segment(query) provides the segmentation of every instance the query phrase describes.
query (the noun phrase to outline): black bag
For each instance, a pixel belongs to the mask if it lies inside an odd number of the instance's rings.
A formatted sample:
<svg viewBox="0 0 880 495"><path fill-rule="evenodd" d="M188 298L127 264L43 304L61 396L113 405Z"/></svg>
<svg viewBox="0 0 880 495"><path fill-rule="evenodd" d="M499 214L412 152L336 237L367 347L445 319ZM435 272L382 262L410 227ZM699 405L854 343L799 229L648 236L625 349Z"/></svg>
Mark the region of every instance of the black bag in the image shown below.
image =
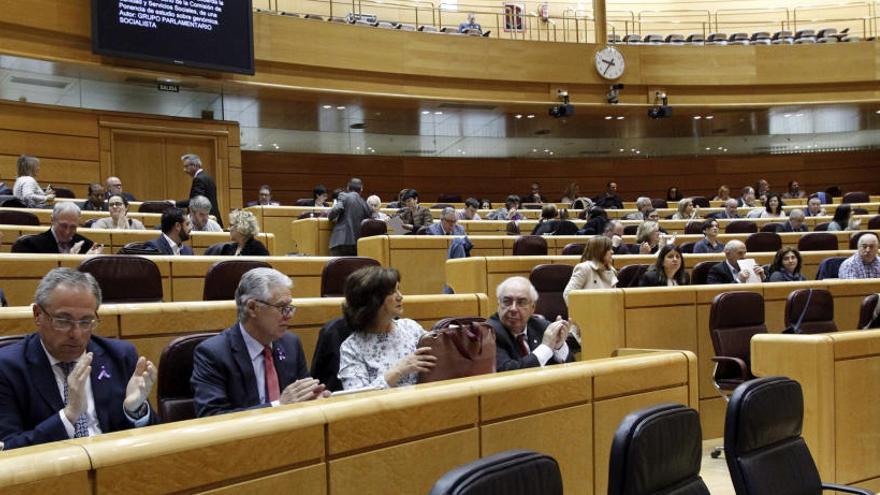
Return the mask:
<svg viewBox="0 0 880 495"><path fill-rule="evenodd" d="M782 334L800 334L800 327L805 316L808 310L812 295L814 289L809 289L807 300L802 311L800 316L798 320L795 324L788 327L783 330Z"/></svg>

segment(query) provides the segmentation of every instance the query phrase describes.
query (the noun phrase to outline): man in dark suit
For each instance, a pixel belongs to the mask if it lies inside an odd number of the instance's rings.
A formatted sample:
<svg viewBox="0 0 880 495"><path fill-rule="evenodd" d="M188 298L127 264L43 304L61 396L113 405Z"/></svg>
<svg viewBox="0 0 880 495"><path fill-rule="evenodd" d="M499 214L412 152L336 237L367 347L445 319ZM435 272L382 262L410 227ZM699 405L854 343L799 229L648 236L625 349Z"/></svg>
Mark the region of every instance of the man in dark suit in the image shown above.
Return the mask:
<svg viewBox="0 0 880 495"><path fill-rule="evenodd" d="M739 261L745 259L747 254L747 250L745 244L738 240L731 240L725 245L724 249L725 261L718 263L710 269L707 278L707 284L717 284L746 283L751 275L745 270L740 270ZM759 265L755 265L753 270L762 282L765 274L763 268Z"/></svg>
<svg viewBox="0 0 880 495"><path fill-rule="evenodd" d="M795 208L790 211L788 220L782 224L778 231L781 232L807 232L808 229L804 222L805 218L804 211L798 208Z"/></svg>
<svg viewBox="0 0 880 495"><path fill-rule="evenodd" d="M0 349L0 438L7 449L112 432L158 422L148 403L149 394L156 377L156 368L152 363L137 355L134 346L124 341L90 335L98 323L97 311L101 301L100 287L91 275L67 268L55 268L44 277L37 288L33 312L38 329L20 342Z"/></svg>
<svg viewBox="0 0 880 495"><path fill-rule="evenodd" d="M528 279L521 277L510 277L501 283L497 289L498 310L487 322L496 330L496 367L498 372L523 368L536 367L573 361L574 357L566 342L572 324L567 320L558 319L551 323L545 319L533 316L538 294Z"/></svg>
<svg viewBox="0 0 880 495"><path fill-rule="evenodd" d="M594 206L599 206L605 209L623 209L623 201L617 193L618 187L616 182L611 181L606 184L606 191L594 198Z"/></svg>
<svg viewBox="0 0 880 495"><path fill-rule="evenodd" d="M100 184L94 183L88 185L88 199L80 205L81 211L109 211L105 201L106 200L103 187Z"/></svg>
<svg viewBox="0 0 880 495"><path fill-rule="evenodd" d="M713 213L707 216L716 219L735 219L740 218L737 208L738 206L738 200L733 198L729 198L725 203L724 207L724 211L720 212Z"/></svg>
<svg viewBox="0 0 880 495"><path fill-rule="evenodd" d="M115 195L121 195L130 202L138 201L132 194L123 191L122 181L117 176L109 176L106 181L106 186L105 199L109 200L110 196Z"/></svg>
<svg viewBox="0 0 880 495"><path fill-rule="evenodd" d="M331 256L353 256L357 254L357 244L362 220L372 218L372 210L362 197L363 184L360 178L352 178L348 183L346 192L340 194L336 202L329 212L329 219L334 222L329 244Z"/></svg>
<svg viewBox="0 0 880 495"><path fill-rule="evenodd" d="M66 201L56 203L52 212L50 229L43 233L39 234L21 237L13 246L13 252L56 254L100 254L103 250L103 245L96 245L90 240L81 235L77 234L77 230L81 215L79 207L73 202Z"/></svg>
<svg viewBox="0 0 880 495"><path fill-rule="evenodd" d="M181 157L183 164L184 172L193 177L189 198L185 200L176 201L177 208L188 208L190 199L196 196L204 196L209 200L212 206L210 214L214 216L222 228L223 220L218 207L216 188L215 180L202 169L202 163L198 155L192 154L186 154Z"/></svg>
<svg viewBox="0 0 880 495"><path fill-rule="evenodd" d="M146 245L157 250L158 254L173 255L193 255L192 249L182 243L190 239L190 234L192 227L190 218L186 215L182 209L176 208L168 208L163 213L161 219L161 227L162 233L158 238L145 242Z"/></svg>
<svg viewBox="0 0 880 495"><path fill-rule="evenodd" d="M271 268L256 268L244 274L235 293L239 321L218 335L206 340L195 349L191 382L194 392L196 415L200 417L263 407L271 407L313 399L330 395L321 382L309 377L304 354L299 338L288 331L288 323L295 310L291 303L291 281L287 276Z"/></svg>

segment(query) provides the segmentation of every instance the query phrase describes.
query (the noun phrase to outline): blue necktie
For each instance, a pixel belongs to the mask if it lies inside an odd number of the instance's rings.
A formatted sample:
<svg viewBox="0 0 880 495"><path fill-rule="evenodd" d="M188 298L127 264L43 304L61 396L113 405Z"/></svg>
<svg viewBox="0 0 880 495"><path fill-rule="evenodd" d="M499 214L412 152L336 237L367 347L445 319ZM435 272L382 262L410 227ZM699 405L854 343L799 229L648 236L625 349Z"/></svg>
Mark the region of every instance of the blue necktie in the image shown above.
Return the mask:
<svg viewBox="0 0 880 495"><path fill-rule="evenodd" d="M68 378L75 365L75 362L59 362L58 365L64 374L63 387L63 401L65 406L67 405L69 393ZM74 426L75 432L74 437L77 438L89 436L87 419L85 412L76 419Z"/></svg>

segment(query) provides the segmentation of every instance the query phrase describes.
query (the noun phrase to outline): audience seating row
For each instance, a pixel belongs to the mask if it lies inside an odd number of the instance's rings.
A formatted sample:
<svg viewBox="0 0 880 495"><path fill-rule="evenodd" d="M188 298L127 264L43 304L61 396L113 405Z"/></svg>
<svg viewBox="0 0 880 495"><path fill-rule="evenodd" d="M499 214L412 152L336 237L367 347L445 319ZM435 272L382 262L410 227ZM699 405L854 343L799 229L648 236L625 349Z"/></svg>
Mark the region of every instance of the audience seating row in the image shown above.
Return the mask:
<svg viewBox="0 0 880 495"><path fill-rule="evenodd" d="M742 32L736 32L729 35L721 32L710 33L707 37L701 33L692 33L686 37L681 34L669 34L665 36L660 34L647 34L643 37L638 34L627 34L622 37L617 34L608 34L608 42L613 44L620 43L636 45L762 45L799 44L831 43L842 42L853 42L862 41L860 37L843 32L839 34L836 28L824 28L817 31L812 29L804 29L794 32L786 30L777 31L773 33L762 31L752 33Z"/></svg>
<svg viewBox="0 0 880 495"><path fill-rule="evenodd" d="M4 207L0 209L0 224L27 225L50 225L51 219L52 209L32 208L10 208ZM159 229L161 224L161 214L153 213L129 213L127 217L141 221L147 229ZM82 211L81 223L84 225L89 222L102 218L109 217L109 212L87 211Z"/></svg>

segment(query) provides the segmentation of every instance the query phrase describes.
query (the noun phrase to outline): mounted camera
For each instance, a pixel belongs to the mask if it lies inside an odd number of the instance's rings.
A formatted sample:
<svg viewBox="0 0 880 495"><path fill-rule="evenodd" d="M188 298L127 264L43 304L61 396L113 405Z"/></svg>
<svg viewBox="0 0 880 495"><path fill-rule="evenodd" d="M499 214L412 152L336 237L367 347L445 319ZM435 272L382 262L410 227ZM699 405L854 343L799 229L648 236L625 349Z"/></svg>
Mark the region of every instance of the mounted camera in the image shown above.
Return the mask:
<svg viewBox="0 0 880 495"><path fill-rule="evenodd" d="M549 116L556 118L562 118L570 116L574 114L574 106L569 103L569 96L567 91L563 90L557 90L558 97L562 100L562 104L554 106L549 109Z"/></svg>
<svg viewBox="0 0 880 495"><path fill-rule="evenodd" d="M653 119L668 118L672 116L672 109L668 104L668 98L665 92L657 91L655 94L655 106L648 110L648 116Z"/></svg>
<svg viewBox="0 0 880 495"><path fill-rule="evenodd" d="M615 104L619 103L619 94L620 90L624 89L624 84L620 83L610 85L610 89L606 95L607 102L610 104Z"/></svg>

